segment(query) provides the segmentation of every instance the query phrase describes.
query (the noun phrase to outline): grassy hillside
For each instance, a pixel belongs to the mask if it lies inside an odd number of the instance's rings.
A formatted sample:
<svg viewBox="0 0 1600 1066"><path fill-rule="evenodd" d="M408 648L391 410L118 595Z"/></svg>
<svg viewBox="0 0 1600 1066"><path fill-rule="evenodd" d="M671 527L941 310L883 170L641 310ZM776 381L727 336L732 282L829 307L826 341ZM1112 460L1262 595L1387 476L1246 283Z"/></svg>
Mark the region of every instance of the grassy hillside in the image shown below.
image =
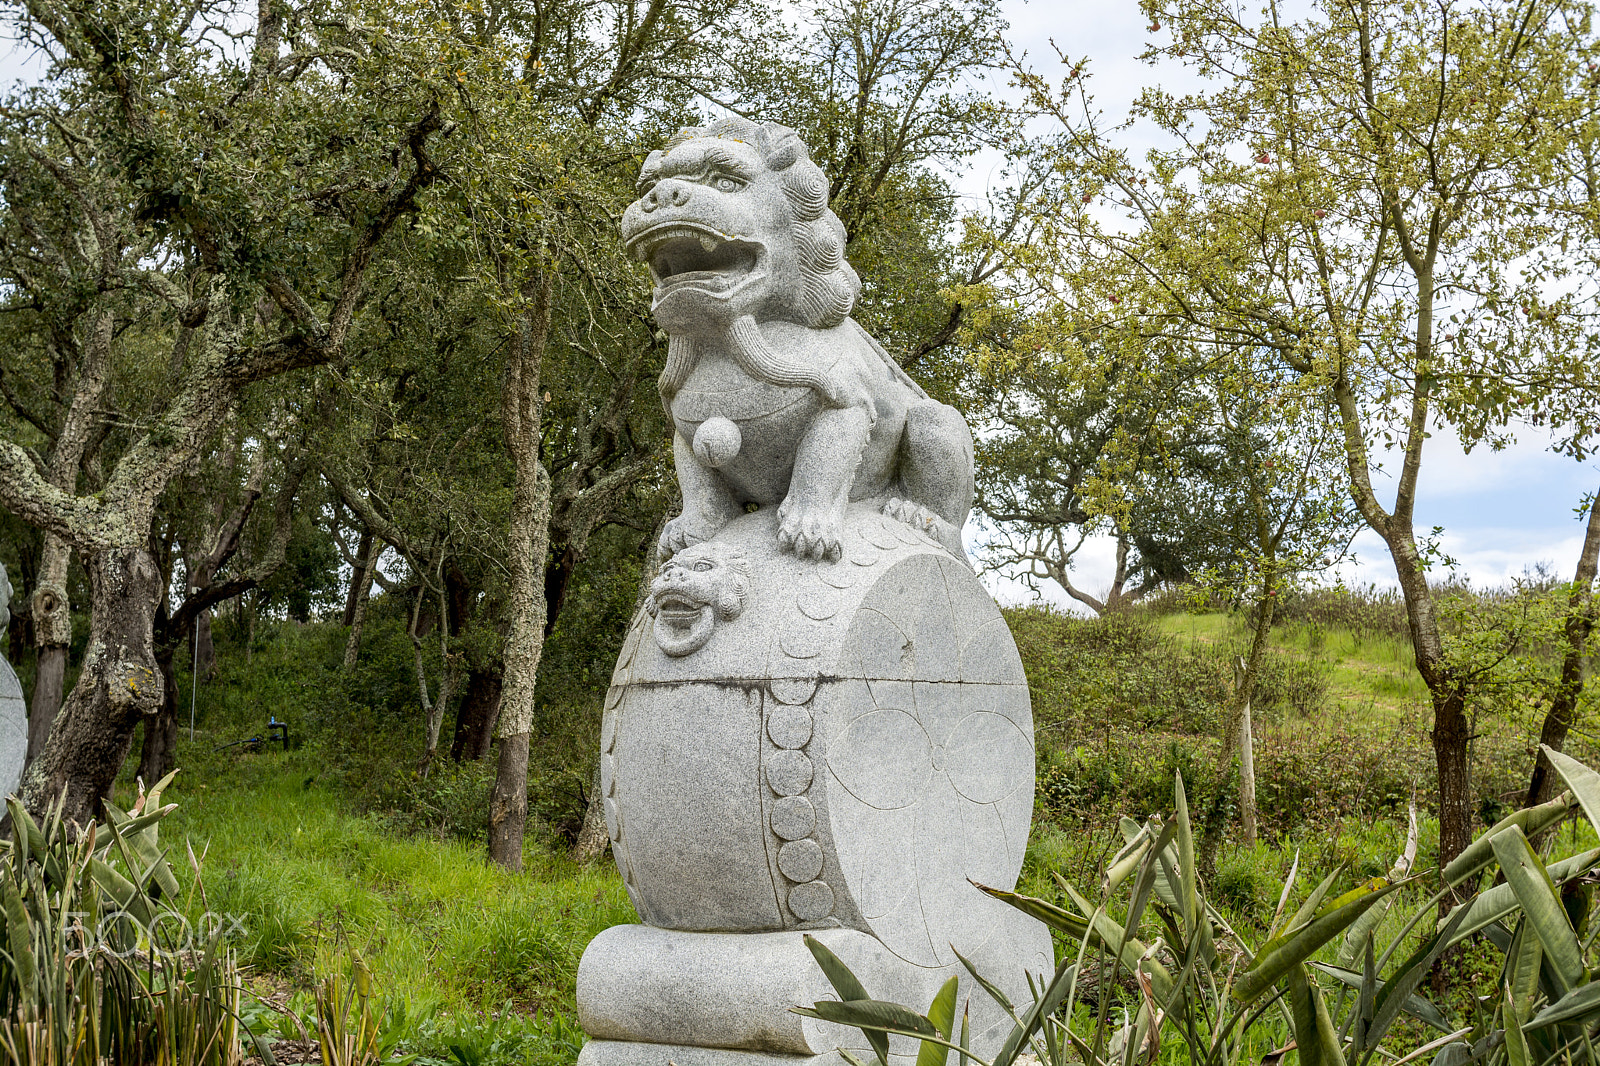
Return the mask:
<svg viewBox="0 0 1600 1066"><path fill-rule="evenodd" d="M258 638L246 656L224 655L225 670L201 692L197 738L180 738L180 780L169 795L183 806L170 825L201 854L206 905L240 917L238 944L279 1034L288 1042L309 1022L313 982L358 952L372 968L391 1036L423 1063L569 1063L581 1044L573 1000L576 963L588 939L605 926L636 919L609 861L582 869L565 860L562 834L580 797L599 694L574 683L542 704L532 797L541 816L528 843L528 870L511 876L485 864L479 828L488 767L437 765L425 778L416 773L417 728L408 647L378 619L361 669L342 674L338 627L286 627ZM1232 840L1233 792L1215 772L1218 719L1244 635L1227 612L1142 611L1104 620L1078 619L1039 609L1007 610L1033 690L1039 752L1035 827L1021 885L1029 893L1063 899L1057 875L1091 891L1120 842L1117 820L1170 809L1174 772L1183 773L1197 823L1220 842L1210 880L1214 898L1243 939L1259 935L1293 863L1301 864L1294 899L1335 869L1350 881L1385 873L1405 842L1408 803L1419 802L1421 867L1436 854L1426 696L1399 635L1381 626L1291 618L1277 629L1254 705L1263 840L1249 849ZM1482 714L1473 763L1481 817L1491 821L1520 794L1531 766L1528 715ZM218 746L256 730L269 712L290 720L303 745L291 752ZM1551 846L1563 855L1593 841L1587 828L1563 831ZM1579 736L1574 753L1593 760L1592 742Z"/></svg>

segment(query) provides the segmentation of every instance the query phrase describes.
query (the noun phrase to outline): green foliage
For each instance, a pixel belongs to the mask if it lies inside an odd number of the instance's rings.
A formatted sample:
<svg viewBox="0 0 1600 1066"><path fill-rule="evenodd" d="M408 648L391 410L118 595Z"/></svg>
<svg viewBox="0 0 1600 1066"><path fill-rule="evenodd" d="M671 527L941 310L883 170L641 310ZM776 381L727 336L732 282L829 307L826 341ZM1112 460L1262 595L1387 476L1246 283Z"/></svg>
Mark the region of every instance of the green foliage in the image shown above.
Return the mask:
<svg viewBox="0 0 1600 1066"><path fill-rule="evenodd" d="M1441 872L1442 888L1413 911L1395 935L1378 936L1401 890L1411 885L1416 836L1391 870L1336 895L1337 869L1290 910L1297 873L1292 869L1275 902L1249 869L1238 867L1209 887L1199 877L1183 777L1176 777L1173 815L1121 823L1125 846L1107 862L1099 899L1090 900L1057 873L1064 903L988 888L986 892L1044 922L1064 938L1065 949L1053 976L1036 986L1034 1000L1015 1009L1016 1026L989 1059L970 1057L983 1066L1009 1066L1026 1051L1043 1063L1132 1066L1154 1061L1164 1040L1181 1044L1187 1063L1232 1066L1258 1038L1251 1030L1288 1031L1304 1064L1364 1063L1443 1049L1439 1063L1484 1060L1492 1066L1561 1063L1585 1047L1600 1015L1600 997L1589 982L1600 957L1588 929L1593 900L1583 881L1600 861L1600 848L1548 866L1528 843L1580 807L1592 819L1600 810L1600 775L1558 753L1547 753L1572 792L1494 825ZM930 1047L955 1047L936 1003L926 1015L876 1000L818 943L807 939L840 999L796 1010L803 1014L853 1026L872 1036L880 1066L889 1066L880 1034L909 1036ZM1453 1018L1426 997L1425 981L1442 956L1480 930L1501 954L1494 993L1470 1001L1463 1017ZM1135 976L1138 998L1126 1007L1114 997L1087 995L1090 963ZM1259 941L1227 923L1208 897L1223 886L1260 916L1266 939ZM1505 883L1475 893L1480 880L1498 869ZM1422 1048L1404 1018L1431 1030ZM992 987L968 965L972 980L988 992ZM1337 944L1339 963L1324 960Z"/></svg>
<svg viewBox="0 0 1600 1066"><path fill-rule="evenodd" d="M243 981L232 949L225 941L226 924L209 911L191 922L179 900L179 884L158 837L159 823L177 808L160 804L170 776L143 795L131 814L108 804L110 821L68 831L55 807L37 824L14 798L7 802L14 836L0 847L0 1044L9 1061L24 1066L96 1066L103 1062L159 1062L182 1066L239 1066L247 1039L270 1065L271 1057L241 1022ZM197 866L192 885L200 888Z"/></svg>
<svg viewBox="0 0 1600 1066"><path fill-rule="evenodd" d="M1004 612L1020 651L1034 701L1036 728L1065 741L1118 727L1199 735L1215 733L1218 717L1232 690L1232 647L1193 641L1186 646L1162 631L1154 613L1125 610L1094 619L1080 618L1042 607L1005 608ZM1269 657L1263 668L1253 705L1260 720L1269 722L1284 716L1308 717L1325 706L1326 685L1313 665L1287 657Z"/></svg>
<svg viewBox="0 0 1600 1066"><path fill-rule="evenodd" d="M242 756L214 768L202 784L192 780L173 827L208 854L206 889L212 909L239 915L245 930L237 948L270 990L290 989L289 1008L314 1036L316 1019L313 991L337 969L349 975L349 952L357 950L372 975L371 1011L383 1042L435 1064L472 1061L504 1066L570 1066L583 1039L573 1011L576 964L584 947L602 928L637 919L613 868L578 868L551 851L531 846L526 871L514 876L484 862L478 846L461 840L399 831L376 814L360 814L335 779L317 778L319 755L311 750Z"/></svg>

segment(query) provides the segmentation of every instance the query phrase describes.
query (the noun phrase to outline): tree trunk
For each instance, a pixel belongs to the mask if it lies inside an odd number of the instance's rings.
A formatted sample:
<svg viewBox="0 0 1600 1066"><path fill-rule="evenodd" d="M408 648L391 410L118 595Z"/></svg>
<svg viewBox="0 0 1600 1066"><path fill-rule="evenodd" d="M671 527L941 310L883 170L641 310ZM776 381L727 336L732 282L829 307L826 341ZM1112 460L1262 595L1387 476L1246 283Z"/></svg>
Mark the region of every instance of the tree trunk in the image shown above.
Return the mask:
<svg viewBox="0 0 1600 1066"><path fill-rule="evenodd" d="M1467 712L1467 690L1446 661L1433 595L1409 523L1394 520L1386 537L1407 608L1407 618L1417 669L1430 693L1433 712L1432 742L1435 756L1440 819L1439 860L1442 869L1472 842L1472 805L1469 764L1471 727Z"/></svg>
<svg viewBox="0 0 1600 1066"><path fill-rule="evenodd" d="M1236 757L1239 761L1239 812L1241 827L1246 843L1255 844L1257 835L1254 774L1250 714L1254 688L1269 639L1276 601L1277 581L1269 569L1255 613L1255 622L1248 654L1237 670L1235 691L1223 737L1223 758L1226 765Z"/></svg>
<svg viewBox="0 0 1600 1066"><path fill-rule="evenodd" d="M157 646L156 657L163 681L163 697L161 709L157 715L145 718L143 724L143 739L138 774L147 786L160 780L174 768L178 729L177 687L173 669L174 648L163 649Z"/></svg>
<svg viewBox="0 0 1600 1066"><path fill-rule="evenodd" d="M1570 592L1564 628L1565 645L1560 676L1541 730L1540 744L1562 752L1586 681L1588 644L1595 622L1593 611L1593 586L1600 568L1600 498L1591 501L1586 533ZM1524 806L1534 806L1548 801L1553 794L1556 777L1542 748L1538 751Z"/></svg>
<svg viewBox="0 0 1600 1066"><path fill-rule="evenodd" d="M47 742L24 776L21 800L32 815L42 818L48 806L64 795L63 818L81 825L97 818L131 746L134 730L140 721L159 712L163 701L163 684L153 647L154 615L162 590L159 568L144 549L110 548L92 551L87 560L91 579L91 631L80 678L61 708Z"/></svg>
<svg viewBox="0 0 1600 1066"><path fill-rule="evenodd" d="M478 761L486 756L492 744L494 728L499 711L503 681L499 667L470 670L462 702L458 711L451 749L451 758L458 762L465 760Z"/></svg>
<svg viewBox="0 0 1600 1066"><path fill-rule="evenodd" d="M570 852L573 861L586 864L603 855L609 843L609 835L604 816L600 762L597 758L593 766L584 818Z"/></svg>
<svg viewBox="0 0 1600 1066"><path fill-rule="evenodd" d="M549 328L555 264L546 264L540 277L529 287L527 304L508 347L507 370L502 396L502 418L505 440L514 462L515 476L509 531L509 630L505 652L505 680L498 734L502 743L489 813L489 852L491 860L509 870L522 869L522 838L526 826L528 746L533 721L536 678L543 645L547 612L542 575L548 547L551 482L540 456L541 395L540 377Z"/></svg>
<svg viewBox="0 0 1600 1066"><path fill-rule="evenodd" d="M527 781L529 746L529 733L525 731L500 738L496 776L490 799L488 825L488 846L490 859L505 869L520 872L523 862L522 851L527 815Z"/></svg>
<svg viewBox="0 0 1600 1066"><path fill-rule="evenodd" d="M65 541L52 534L45 534L38 581L31 598L30 608L37 650L34 690L29 709L29 733L26 760L31 763L43 749L65 694L64 684L71 638L71 613L66 588L71 549Z"/></svg>
<svg viewBox="0 0 1600 1066"><path fill-rule="evenodd" d="M1469 760L1470 725L1464 692L1459 684L1446 684L1435 690L1433 698L1434 717L1433 742L1438 778L1440 830L1440 863L1444 864L1458 855L1472 842L1472 803Z"/></svg>
<svg viewBox="0 0 1600 1066"><path fill-rule="evenodd" d="M562 610L578 558L578 552L570 544L554 546L554 559L545 569L546 622L544 632L546 639L551 635Z"/></svg>
<svg viewBox="0 0 1600 1066"><path fill-rule="evenodd" d="M192 665L195 677L201 680L208 681L214 677L216 660L213 637L211 611L207 609L199 613L194 622L195 630L192 635L191 644L194 661Z"/></svg>
<svg viewBox="0 0 1600 1066"><path fill-rule="evenodd" d="M362 568L359 582L353 582L350 609L348 613L350 629L343 658L343 666L347 671L354 666L358 660L365 618L368 609L371 587L376 569L376 556L373 556L373 564Z"/></svg>
<svg viewBox="0 0 1600 1066"><path fill-rule="evenodd" d="M1241 828L1244 842L1253 847L1258 838L1256 788L1253 754L1253 732L1250 703L1244 705L1241 716L1239 737L1240 745L1240 792L1239 796Z"/></svg>
<svg viewBox="0 0 1600 1066"><path fill-rule="evenodd" d="M370 574L373 564L372 559L373 535L370 529L363 528L359 541L350 585L344 610L342 624L347 627L355 626L358 611L369 592L372 581Z"/></svg>

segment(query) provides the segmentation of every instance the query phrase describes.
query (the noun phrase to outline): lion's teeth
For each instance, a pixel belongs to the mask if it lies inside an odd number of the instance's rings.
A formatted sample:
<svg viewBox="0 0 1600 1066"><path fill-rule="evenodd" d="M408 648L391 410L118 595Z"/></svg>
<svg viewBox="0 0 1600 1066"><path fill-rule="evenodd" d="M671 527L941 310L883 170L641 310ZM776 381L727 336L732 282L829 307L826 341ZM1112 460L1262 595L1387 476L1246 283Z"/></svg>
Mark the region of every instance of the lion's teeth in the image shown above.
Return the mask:
<svg viewBox="0 0 1600 1066"><path fill-rule="evenodd" d="M713 251L717 247L718 241L714 238L710 236L700 236L699 242L703 250L708 253Z"/></svg>

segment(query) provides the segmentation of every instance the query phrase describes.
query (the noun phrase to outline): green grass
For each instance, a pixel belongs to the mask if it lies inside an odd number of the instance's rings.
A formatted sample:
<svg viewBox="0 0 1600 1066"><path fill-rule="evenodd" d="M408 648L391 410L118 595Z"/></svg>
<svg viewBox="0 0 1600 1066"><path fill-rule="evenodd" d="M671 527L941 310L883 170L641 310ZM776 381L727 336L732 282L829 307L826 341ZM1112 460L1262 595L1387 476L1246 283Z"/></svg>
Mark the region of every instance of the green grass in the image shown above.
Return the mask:
<svg viewBox="0 0 1600 1066"><path fill-rule="evenodd" d="M1415 668L1413 652L1409 643L1393 635L1301 624L1274 627L1270 646L1279 653L1316 662L1325 672L1331 695L1341 712L1390 723L1406 719L1428 706L1429 694ZM1242 618L1220 612L1180 613L1158 616L1158 629L1181 640L1204 645L1221 645L1243 650L1247 643Z"/></svg>
<svg viewBox="0 0 1600 1066"><path fill-rule="evenodd" d="M204 860L205 907L236 916L247 930L239 943L244 960L260 978L260 992L292 991L291 1006L303 1011L310 982L347 946L358 950L373 969L380 994L402 1013L412 1050L447 1059L450 1044L489 1035L500 1042L500 1062L570 1063L579 1045L572 1000L577 962L588 940L609 925L638 920L610 863L582 869L557 856L530 848L526 871L512 875L485 863L481 846L394 833L351 811L335 791L306 782L317 770L309 755L270 753L237 756L230 766L202 780L183 781L168 794L182 805L166 828L167 840L186 838ZM496 1026L494 1015L509 1004L513 1018Z"/></svg>

